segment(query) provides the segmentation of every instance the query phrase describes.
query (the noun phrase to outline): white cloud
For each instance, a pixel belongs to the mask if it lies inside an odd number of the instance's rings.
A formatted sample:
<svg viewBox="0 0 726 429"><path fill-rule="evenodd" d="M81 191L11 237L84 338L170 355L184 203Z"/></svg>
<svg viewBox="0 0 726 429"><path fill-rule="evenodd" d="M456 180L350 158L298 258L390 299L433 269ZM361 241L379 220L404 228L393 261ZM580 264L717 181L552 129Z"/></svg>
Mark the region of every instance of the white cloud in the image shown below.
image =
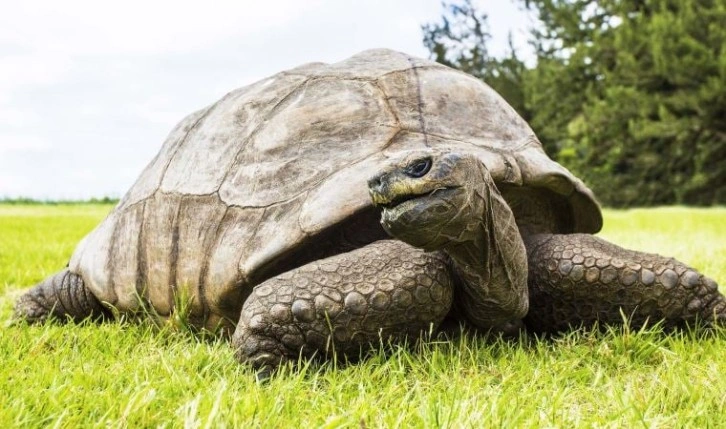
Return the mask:
<svg viewBox="0 0 726 429"><path fill-rule="evenodd" d="M6 155L12 152L29 153L37 153L46 152L51 146L48 141L35 135L9 134L0 134L0 156Z"/></svg>
<svg viewBox="0 0 726 429"><path fill-rule="evenodd" d="M24 109L14 108L7 106L3 106L4 103L0 99L0 118L7 128L30 127L39 123L39 118L36 113L29 109Z"/></svg>
<svg viewBox="0 0 726 429"><path fill-rule="evenodd" d="M104 54L111 52L123 54L135 53L146 54L175 52L198 48L234 35L244 36L275 29L285 25L303 12L320 7L321 2L317 0L279 0L272 2L230 0L209 2L178 0L128 0L123 2L81 1L30 1L5 3L0 24L4 29L0 35L0 43L26 46L43 51L63 52L76 55Z"/></svg>
<svg viewBox="0 0 726 429"><path fill-rule="evenodd" d="M9 55L0 56L0 100L7 102L9 97L28 86L34 87L52 85L61 82L71 69L73 63L67 56L51 53L34 53L30 54Z"/></svg>

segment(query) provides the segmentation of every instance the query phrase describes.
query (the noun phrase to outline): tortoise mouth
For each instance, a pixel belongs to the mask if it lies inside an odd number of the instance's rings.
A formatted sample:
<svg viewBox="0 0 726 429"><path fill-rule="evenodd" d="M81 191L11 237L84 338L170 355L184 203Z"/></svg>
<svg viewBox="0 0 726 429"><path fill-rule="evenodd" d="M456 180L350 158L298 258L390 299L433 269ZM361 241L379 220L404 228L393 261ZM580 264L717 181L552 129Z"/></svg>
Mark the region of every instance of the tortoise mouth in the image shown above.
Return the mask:
<svg viewBox="0 0 726 429"><path fill-rule="evenodd" d="M403 241L415 247L432 250L431 241L442 235L441 232L460 211L462 196L464 189L460 187L442 187L423 194L413 194L403 195L384 205L381 215L380 223L383 228L390 236Z"/></svg>
<svg viewBox="0 0 726 429"><path fill-rule="evenodd" d="M388 202L378 204L386 211L390 211L400 209L414 205L421 200L423 200L437 197L437 193L440 196L452 193L460 188L459 186L448 186L444 187L440 187L424 193L416 194L406 194L398 195Z"/></svg>
<svg viewBox="0 0 726 429"><path fill-rule="evenodd" d="M425 194L413 194L401 195L397 196L389 202L385 203L379 204L383 209L391 209L398 205L399 205L405 202L410 201L430 195L430 192Z"/></svg>

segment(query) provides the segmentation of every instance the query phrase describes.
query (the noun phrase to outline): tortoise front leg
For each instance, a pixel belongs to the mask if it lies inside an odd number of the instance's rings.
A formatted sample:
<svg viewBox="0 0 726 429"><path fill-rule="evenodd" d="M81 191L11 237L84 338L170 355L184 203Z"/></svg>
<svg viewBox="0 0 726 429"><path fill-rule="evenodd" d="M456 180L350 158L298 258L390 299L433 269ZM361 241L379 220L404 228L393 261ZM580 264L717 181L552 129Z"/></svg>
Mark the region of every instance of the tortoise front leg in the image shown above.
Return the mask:
<svg viewBox="0 0 726 429"><path fill-rule="evenodd" d="M446 315L452 303L453 286L444 256L439 253L427 253L401 242L388 240L376 242L357 250L316 261L268 280L257 286L244 304L238 325L232 340L238 359L266 372L272 371L283 362L314 356L355 358L365 349L379 344L418 338L421 334L436 328Z"/></svg>
<svg viewBox="0 0 726 429"><path fill-rule="evenodd" d="M625 249L593 236L585 234L556 235L540 234L526 240L529 262L530 310L525 321L528 327L536 331L561 331L572 325L590 325L596 322L615 324L623 322L622 313L637 327L648 321L652 323L663 320L667 326L687 324L699 320L705 323L726 322L726 298L718 292L716 283L690 267L672 258Z"/></svg>

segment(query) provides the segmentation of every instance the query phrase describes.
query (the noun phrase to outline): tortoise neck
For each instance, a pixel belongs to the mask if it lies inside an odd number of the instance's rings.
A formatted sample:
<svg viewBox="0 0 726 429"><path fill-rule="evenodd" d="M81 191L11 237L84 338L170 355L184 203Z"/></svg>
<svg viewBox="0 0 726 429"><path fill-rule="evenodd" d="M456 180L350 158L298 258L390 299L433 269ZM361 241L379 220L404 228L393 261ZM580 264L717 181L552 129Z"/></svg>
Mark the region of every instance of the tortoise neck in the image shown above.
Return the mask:
<svg viewBox="0 0 726 429"><path fill-rule="evenodd" d="M472 192L469 202L472 208L469 213L471 217L463 228L463 232L442 249L450 258L452 267L460 279L465 290L476 290L480 291L487 288L491 274L489 269L492 237L490 213L489 207L490 201L488 189L485 185L479 192Z"/></svg>
<svg viewBox="0 0 726 429"><path fill-rule="evenodd" d="M527 284L527 254L512 212L489 177L485 187L475 194L477 198L481 198L481 210L472 211L480 213L478 218L472 220L460 236L461 241L453 241L442 249L450 258L458 290L455 294L466 319L481 328L489 328L521 318L526 314L528 305Z"/></svg>
<svg viewBox="0 0 726 429"><path fill-rule="evenodd" d="M482 227L482 232L475 239L457 243L447 247L443 251L450 259L452 268L459 278L463 287L467 290L480 290L487 287L490 277L490 270L488 269L489 251L487 244L488 239L488 235Z"/></svg>

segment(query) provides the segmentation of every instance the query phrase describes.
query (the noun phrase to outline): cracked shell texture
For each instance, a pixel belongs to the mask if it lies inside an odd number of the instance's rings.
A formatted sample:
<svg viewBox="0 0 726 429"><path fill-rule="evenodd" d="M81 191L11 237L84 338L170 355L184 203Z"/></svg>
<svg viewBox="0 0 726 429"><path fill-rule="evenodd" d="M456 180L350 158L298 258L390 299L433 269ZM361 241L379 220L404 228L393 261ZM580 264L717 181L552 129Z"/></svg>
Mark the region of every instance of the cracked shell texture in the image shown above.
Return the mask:
<svg viewBox="0 0 726 429"><path fill-rule="evenodd" d="M601 224L600 210L590 191L571 173L548 158L530 128L499 95L477 79L433 62L386 49L365 51L335 64L310 63L275 75L229 93L215 103L188 116L172 130L160 150L113 212L79 244L71 259L70 269L81 276L95 295L125 311L133 311L145 300L163 315L170 312L176 295L189 298L194 315L234 317L253 284L246 281L310 235L316 234L370 206L366 182L384 166L389 158L411 149L433 148L474 154L486 164L496 182L547 188L567 198L574 213L574 231L596 232Z"/></svg>

